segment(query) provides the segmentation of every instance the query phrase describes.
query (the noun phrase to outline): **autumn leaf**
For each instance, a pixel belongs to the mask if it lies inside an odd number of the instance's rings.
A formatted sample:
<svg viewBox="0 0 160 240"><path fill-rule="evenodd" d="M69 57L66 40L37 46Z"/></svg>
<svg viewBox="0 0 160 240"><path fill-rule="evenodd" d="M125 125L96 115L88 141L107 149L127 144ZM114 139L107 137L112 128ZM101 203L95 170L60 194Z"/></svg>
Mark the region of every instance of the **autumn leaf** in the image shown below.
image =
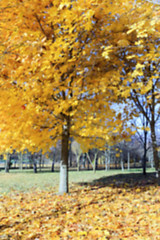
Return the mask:
<svg viewBox="0 0 160 240"><path fill-rule="evenodd" d="M141 239L154 238L159 238L159 227L160 223L159 212L159 196L160 192L158 187L154 186L136 186L132 187L128 184L123 183L125 187L116 187L116 181L114 181L115 187L107 186L99 188L98 186L81 187L76 185L72 186L70 195L57 195L52 191L31 191L27 193L12 193L8 195L4 194L1 198L0 207L0 228L1 226L0 238L5 239L9 237L13 239L37 239L41 240L46 239L82 239L124 239L122 238Z"/></svg>

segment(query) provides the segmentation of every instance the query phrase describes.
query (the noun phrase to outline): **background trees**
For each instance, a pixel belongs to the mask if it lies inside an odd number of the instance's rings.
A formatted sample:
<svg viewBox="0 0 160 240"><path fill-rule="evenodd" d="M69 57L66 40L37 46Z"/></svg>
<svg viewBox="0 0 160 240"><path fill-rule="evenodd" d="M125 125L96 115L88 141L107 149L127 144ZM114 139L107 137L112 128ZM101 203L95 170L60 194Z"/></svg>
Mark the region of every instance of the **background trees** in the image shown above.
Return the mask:
<svg viewBox="0 0 160 240"><path fill-rule="evenodd" d="M136 108L136 112L139 114L143 114L145 120L151 131L152 145L155 165L158 172L159 166L159 162L157 150L156 127L156 123L159 119L159 107L160 109L159 100L159 41L160 37L159 32L159 7L146 2L146 10L142 2L137 2L135 9L131 13L130 20L128 17L128 22L130 26L129 30L126 28L125 34L132 34L134 43L133 45L129 44L124 45L121 49L121 57L124 64L122 71L122 81L120 84L120 96L124 101L126 98L126 106L132 107L132 105L128 104L128 100L131 99ZM128 111L128 117L133 110L126 107L125 111ZM113 48L111 45L111 49ZM108 58L108 52L107 55Z"/></svg>

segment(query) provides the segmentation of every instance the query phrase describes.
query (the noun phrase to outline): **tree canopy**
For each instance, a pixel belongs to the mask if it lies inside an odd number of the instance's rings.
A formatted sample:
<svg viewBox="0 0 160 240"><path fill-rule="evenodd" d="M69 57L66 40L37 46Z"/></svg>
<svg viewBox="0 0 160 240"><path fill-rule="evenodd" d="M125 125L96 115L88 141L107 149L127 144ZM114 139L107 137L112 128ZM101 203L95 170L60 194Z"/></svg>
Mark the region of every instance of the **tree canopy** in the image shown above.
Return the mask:
<svg viewBox="0 0 160 240"><path fill-rule="evenodd" d="M68 0L62 1L58 0L54 1L48 0L43 1L37 0L16 0L14 1L1 1L0 14L0 28L1 34L0 39L1 65L0 82L1 86L0 105L1 118L0 122L2 145L2 151L11 147L19 150L27 148L33 151L41 149L47 150L56 143L58 139L62 139L62 165L67 165L69 137L72 136L87 149L93 143L97 146L103 146L106 142L112 141L116 138L127 138L125 126L128 124L121 120L121 114L117 114L113 107L113 103L123 103L130 95L131 90L144 94L152 90L151 80L158 79L159 43L160 33L159 6L143 1L125 1L92 0L88 1L80 0L74 1ZM157 66L150 77L147 69L153 66ZM127 129L128 133L132 131Z"/></svg>

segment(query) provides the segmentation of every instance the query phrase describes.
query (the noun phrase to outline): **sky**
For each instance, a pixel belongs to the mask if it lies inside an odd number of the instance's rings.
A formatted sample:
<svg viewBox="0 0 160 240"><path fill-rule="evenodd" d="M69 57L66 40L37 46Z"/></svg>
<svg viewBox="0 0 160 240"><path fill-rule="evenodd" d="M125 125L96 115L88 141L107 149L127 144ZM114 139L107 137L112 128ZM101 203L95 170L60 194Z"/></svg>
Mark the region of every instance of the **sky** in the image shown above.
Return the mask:
<svg viewBox="0 0 160 240"><path fill-rule="evenodd" d="M149 2L156 3L154 4L159 4L160 6L160 0L146 0Z"/></svg>

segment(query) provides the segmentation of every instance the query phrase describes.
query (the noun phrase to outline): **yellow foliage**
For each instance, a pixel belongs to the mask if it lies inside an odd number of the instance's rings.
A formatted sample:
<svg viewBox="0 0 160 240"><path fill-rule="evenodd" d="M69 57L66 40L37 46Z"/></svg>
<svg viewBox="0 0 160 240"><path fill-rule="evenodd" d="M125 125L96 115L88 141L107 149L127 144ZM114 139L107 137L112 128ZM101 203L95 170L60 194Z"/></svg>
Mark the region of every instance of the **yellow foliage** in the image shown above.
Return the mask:
<svg viewBox="0 0 160 240"><path fill-rule="evenodd" d="M88 149L92 143L102 148L107 138L110 142L114 138L113 133L119 133L120 137L122 130L122 120L111 107L111 103L119 102L128 98L133 87L142 94L149 92L152 85L150 79L148 84L146 81L136 82L137 78L144 76L144 70L151 60L159 59L159 54L154 47L158 35L157 30L160 26L159 15L159 8L143 1L137 3L139 7L135 7L135 1L118 1L111 2L107 0L101 1L94 0L90 1L80 0L76 1L44 0L33 0L31 5L30 0L21 1L1 0L0 25L1 32L0 41L1 65L0 82L1 86L0 95L0 112L1 116L0 123L2 145L7 148L11 146L17 150L26 147L30 149L48 149L62 137L62 129L67 122L70 136L74 136ZM126 73L122 72L125 67Z"/></svg>

